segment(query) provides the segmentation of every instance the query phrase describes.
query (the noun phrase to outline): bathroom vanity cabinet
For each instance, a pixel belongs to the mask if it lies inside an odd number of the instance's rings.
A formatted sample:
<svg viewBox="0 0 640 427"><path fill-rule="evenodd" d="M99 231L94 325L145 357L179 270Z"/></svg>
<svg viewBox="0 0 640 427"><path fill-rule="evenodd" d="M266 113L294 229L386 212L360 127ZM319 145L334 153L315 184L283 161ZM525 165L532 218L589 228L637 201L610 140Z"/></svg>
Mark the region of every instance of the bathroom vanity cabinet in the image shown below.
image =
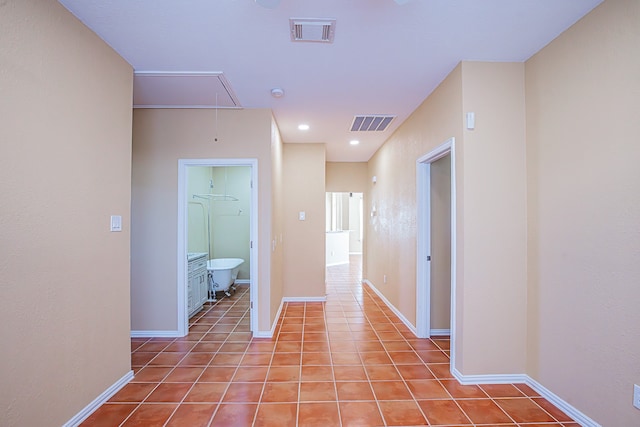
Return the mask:
<svg viewBox="0 0 640 427"><path fill-rule="evenodd" d="M208 298L207 261L207 253L188 253L188 312L190 317L199 311Z"/></svg>

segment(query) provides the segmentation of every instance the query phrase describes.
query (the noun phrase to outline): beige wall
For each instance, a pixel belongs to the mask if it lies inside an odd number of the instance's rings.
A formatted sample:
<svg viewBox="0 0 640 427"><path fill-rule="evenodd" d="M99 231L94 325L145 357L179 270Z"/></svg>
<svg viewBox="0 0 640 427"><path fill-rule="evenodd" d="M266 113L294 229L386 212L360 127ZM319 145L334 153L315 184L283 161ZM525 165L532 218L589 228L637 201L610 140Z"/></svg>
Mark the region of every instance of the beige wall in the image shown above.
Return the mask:
<svg viewBox="0 0 640 427"><path fill-rule="evenodd" d="M178 159L258 158L258 254L258 297L259 311L258 328L262 331L270 329L274 314L270 309L271 248L272 232L272 122L271 111L264 109L240 110L219 110L218 117L217 144L213 140L215 130L214 110L156 110L138 109L134 111L133 136L132 197L132 227L131 304L132 330L177 331L177 175Z"/></svg>
<svg viewBox="0 0 640 427"><path fill-rule="evenodd" d="M404 315L410 322L415 322L416 270L416 160L451 137L456 137L457 268L456 319L456 368L464 375L481 374L524 373L526 357L526 197L524 83L524 64L517 64L465 62L458 66L381 148L369 163L369 176L377 175L377 184L370 184L368 213L375 204L377 215L369 218L366 244L368 256L365 275ZM476 112L476 128L472 131L463 130L463 112ZM383 275L387 275L387 283L383 284Z"/></svg>
<svg viewBox="0 0 640 427"><path fill-rule="evenodd" d="M461 358L458 368L463 374L475 374L524 373L526 368L526 163L525 136L524 63L492 63L464 62L462 66L463 78L463 112L475 112L476 121L475 130L465 130L463 147L464 157L464 242L464 277L458 290L463 300L463 323L459 326L457 338L462 342L463 349L455 356Z"/></svg>
<svg viewBox="0 0 640 427"><path fill-rule="evenodd" d="M130 165L132 68L57 2L9 0L0 5L0 174L2 204L0 210L0 309L2 353L0 368L0 423L4 426L59 426L71 419L93 400L130 371L129 312ZM123 232L109 232L111 214L123 215Z"/></svg>
<svg viewBox="0 0 640 427"><path fill-rule="evenodd" d="M640 133L640 4L637 0L606 1L527 62L526 73L529 204L529 287L528 372L536 380L604 426L640 426L640 410L632 407L633 383L640 384L640 286L640 240L638 232L640 213L640 146L637 139Z"/></svg>
<svg viewBox="0 0 640 427"><path fill-rule="evenodd" d="M431 300L430 325L431 329L450 329L451 299L451 155L446 156L432 163L430 168L431 194L430 198L431 206L431 258L430 270Z"/></svg>
<svg viewBox="0 0 640 427"><path fill-rule="evenodd" d="M285 297L322 297L326 296L325 276L325 144L284 144L283 206L284 244L284 288L283 292ZM305 212L306 220L300 221L298 216L301 211Z"/></svg>
<svg viewBox="0 0 640 427"><path fill-rule="evenodd" d="M369 162L364 214L365 230L365 247L364 274L409 321L415 325L416 315L416 160L453 136L462 145L462 67L458 65L441 84L416 110L376 153ZM463 156L459 154L457 158L459 183L458 192L458 218L462 217L462 162ZM461 241L464 230L459 225L458 240ZM462 250L459 246L458 262L460 267ZM377 184L372 184L371 176L377 176ZM371 217L372 206L375 206L377 214ZM383 280L383 275L387 275L387 284ZM462 271L457 278L461 279Z"/></svg>
<svg viewBox="0 0 640 427"><path fill-rule="evenodd" d="M367 162L326 162L326 192L359 192L364 193L368 187L369 178L367 174Z"/></svg>

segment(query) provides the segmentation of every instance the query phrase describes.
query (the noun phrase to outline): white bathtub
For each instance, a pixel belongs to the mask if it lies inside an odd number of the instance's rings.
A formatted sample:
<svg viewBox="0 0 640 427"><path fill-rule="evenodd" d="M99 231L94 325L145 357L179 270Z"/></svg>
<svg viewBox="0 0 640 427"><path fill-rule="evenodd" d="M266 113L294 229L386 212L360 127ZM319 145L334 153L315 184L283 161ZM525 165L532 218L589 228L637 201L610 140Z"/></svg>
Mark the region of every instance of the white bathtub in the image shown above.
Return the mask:
<svg viewBox="0 0 640 427"><path fill-rule="evenodd" d="M215 299L215 292L225 292L226 296L230 296L230 288L235 290L234 284L237 277L240 265L245 262L243 259L235 258L220 258L216 259L212 259L207 262L207 267L209 274L209 283L213 298Z"/></svg>

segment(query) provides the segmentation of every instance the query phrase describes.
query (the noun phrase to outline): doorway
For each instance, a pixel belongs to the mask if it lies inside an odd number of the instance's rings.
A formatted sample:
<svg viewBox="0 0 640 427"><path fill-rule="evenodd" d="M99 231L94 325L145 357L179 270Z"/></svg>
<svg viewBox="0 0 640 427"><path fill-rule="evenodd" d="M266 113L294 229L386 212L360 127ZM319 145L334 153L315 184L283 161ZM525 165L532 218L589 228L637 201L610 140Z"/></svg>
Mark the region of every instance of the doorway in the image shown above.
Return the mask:
<svg viewBox="0 0 640 427"><path fill-rule="evenodd" d="M362 255L363 245L363 193L349 192L327 192L326 195L326 267L350 263L349 257L355 255Z"/></svg>
<svg viewBox="0 0 640 427"><path fill-rule="evenodd" d="M252 332L257 331L258 307L254 302L257 298L258 277L257 272L257 198L257 159L180 159L178 170L178 308L178 329L181 336L188 335L189 315L188 258L195 253L209 260L215 258L233 259L237 258L245 260L233 273L236 283L249 284L250 313L250 328ZM212 299L219 295L223 297L231 294L231 287L223 294L207 285L207 289L214 290L207 295ZM206 283L210 283L209 276Z"/></svg>
<svg viewBox="0 0 640 427"><path fill-rule="evenodd" d="M436 268L435 257L438 257L440 267L442 259L450 258L448 275L436 275L440 280L443 276L449 278L450 292L448 298L450 306L449 323L449 331L451 342L451 364L455 367L455 323L456 267L456 196L455 173L455 139L451 138L433 150L417 160L417 277L416 292L417 310L416 327L418 337L427 338L431 336L432 332L441 333L446 331L432 328L432 318L435 313L432 305L434 294L432 287L433 269ZM448 254L432 252L436 250L434 243L438 241L438 247L442 248L442 236L434 233L433 227L442 215L442 209L435 213L432 208L436 200L431 200L434 196L434 190L442 192L443 186L434 187L438 182L442 183L442 172L449 174L448 197L449 204L448 209L450 227L449 240L446 247L450 248ZM442 162L449 163L444 166ZM438 292L434 293L438 297Z"/></svg>

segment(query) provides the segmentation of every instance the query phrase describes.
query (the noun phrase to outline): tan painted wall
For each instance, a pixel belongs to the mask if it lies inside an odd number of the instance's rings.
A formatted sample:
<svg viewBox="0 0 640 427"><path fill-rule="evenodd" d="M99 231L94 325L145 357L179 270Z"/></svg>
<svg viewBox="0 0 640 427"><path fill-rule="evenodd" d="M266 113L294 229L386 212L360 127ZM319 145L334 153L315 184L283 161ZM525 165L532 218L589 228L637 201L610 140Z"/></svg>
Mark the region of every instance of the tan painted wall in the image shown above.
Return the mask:
<svg viewBox="0 0 640 427"><path fill-rule="evenodd" d="M450 329L451 299L451 156L447 155L431 164L430 172L431 186L431 263L430 267L431 275L431 329Z"/></svg>
<svg viewBox="0 0 640 427"><path fill-rule="evenodd" d="M364 220L365 224L365 243L364 277L373 283L386 297L414 326L416 319L416 160L454 136L462 146L462 69L459 65L400 127L369 161L367 190L365 198ZM462 217L462 158L462 153L457 157L459 176L458 199L458 218ZM459 225L458 237L461 242L464 229ZM461 264L462 248L459 247L458 268ZM375 175L378 183L373 184L370 178ZM371 216L373 206L378 214ZM383 275L387 275L387 283L383 283ZM458 275L459 281L462 274L461 270Z"/></svg>
<svg viewBox="0 0 640 427"><path fill-rule="evenodd" d="M285 297L322 297L326 296L325 276L325 144L284 144L284 186L283 209L284 241L284 288L283 293ZM300 222L298 215L300 211L306 212L306 220Z"/></svg>
<svg viewBox="0 0 640 427"><path fill-rule="evenodd" d="M219 110L218 115L218 143L213 143L215 110L156 110L136 109L134 113L133 136L132 207L133 224L132 233L131 313L133 330L177 330L177 324L177 175L178 159L258 158L259 217L258 230L259 247L258 277L259 331L269 330L274 314L270 309L271 248L272 224L272 122L271 111L264 109L240 110Z"/></svg>
<svg viewBox="0 0 640 427"><path fill-rule="evenodd" d="M464 62L452 72L436 90L393 135L369 162L369 176L377 175L377 184L370 184L368 212L375 206L378 215L369 218L366 244L368 255L365 275L410 322L415 322L416 242L416 160L451 137L456 137L457 268L456 319L456 368L464 375L525 372L526 306L526 201L524 82L524 64L480 63ZM463 132L463 112L476 112L476 130ZM386 273L387 283L382 282Z"/></svg>
<svg viewBox="0 0 640 427"><path fill-rule="evenodd" d="M633 383L640 384L640 286L640 236L638 232L640 213L640 147L638 140L640 129L640 4L637 0L618 0L605 2L550 44L526 63L527 126L529 185L529 230L531 237L529 248L529 375L604 426L640 426L640 410L632 407Z"/></svg>
<svg viewBox="0 0 640 427"><path fill-rule="evenodd" d="M326 192L359 192L364 193L368 187L369 178L367 175L367 162L326 162Z"/></svg>
<svg viewBox="0 0 640 427"><path fill-rule="evenodd" d="M461 358L458 368L463 374L479 374L524 373L526 368L526 177L524 63L492 63L464 62L462 66L463 78L463 107L465 112L475 112L476 120L475 131L464 130L464 155L464 279L462 283L463 313L464 318L457 337L463 342L463 349L456 356Z"/></svg>
<svg viewBox="0 0 640 427"><path fill-rule="evenodd" d="M129 310L130 169L132 68L57 2L9 0L0 4L0 193L0 311L2 354L0 368L0 425L5 426L59 426L71 419L100 394L130 371ZM108 232L111 214L123 215L123 232Z"/></svg>

